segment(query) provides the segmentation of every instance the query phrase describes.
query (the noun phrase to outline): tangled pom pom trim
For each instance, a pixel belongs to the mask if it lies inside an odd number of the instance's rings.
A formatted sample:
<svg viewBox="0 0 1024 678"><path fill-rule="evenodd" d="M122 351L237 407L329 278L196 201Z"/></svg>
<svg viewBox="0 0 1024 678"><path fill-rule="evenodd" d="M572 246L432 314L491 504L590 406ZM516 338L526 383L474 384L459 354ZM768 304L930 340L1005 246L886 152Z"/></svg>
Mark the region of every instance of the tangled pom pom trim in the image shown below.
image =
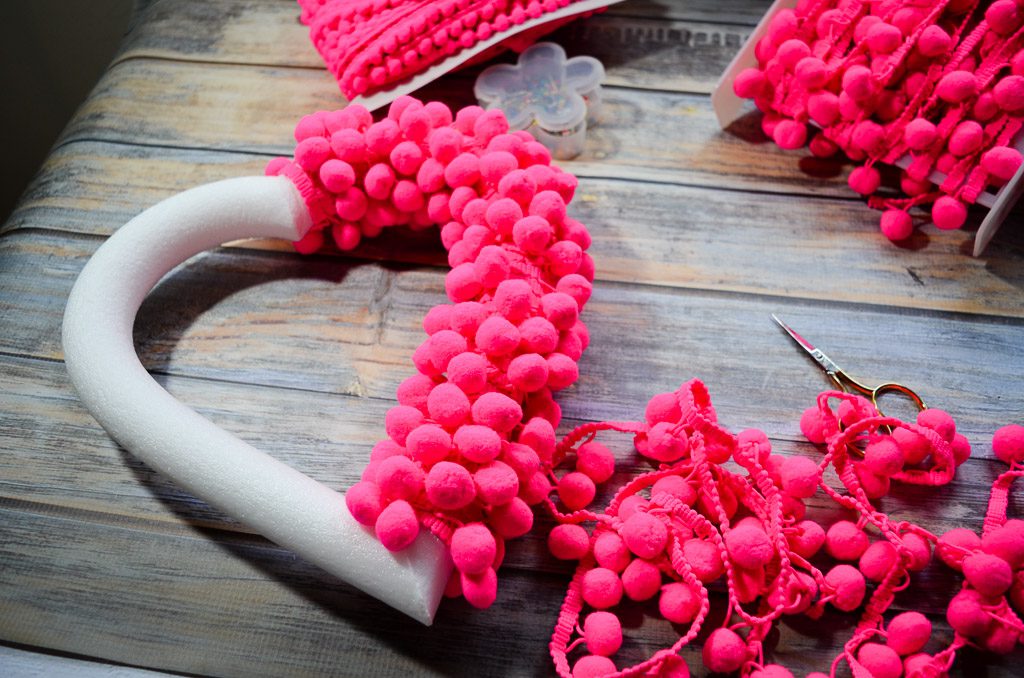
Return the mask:
<svg viewBox="0 0 1024 678"><path fill-rule="evenodd" d="M774 454L768 436L755 428L733 434L720 425L705 386L695 379L674 392L652 397L642 422L600 422L579 427L559 442L554 455L556 464L575 459L575 471L568 470L557 484L561 507L549 498L546 504L560 524L549 543L555 557L579 559L549 645L556 670L564 678L582 675L689 675L679 651L698 636L711 610L710 586L726 589L725 621L703 643L703 664L714 673L792 676L783 666L765 663L763 641L782 616L803 615L817 620L829 604L841 612L860 611L860 622L831 667L832 675L843 661L858 675L900 675L904 656L915 655L912 675L941 675L952 662L956 646L932 656L920 652L931 636L931 625L920 615L897 615L887 623L884 615L912 574L927 566L938 538L919 526L891 518L871 503L891 481L939 486L950 481L970 449L960 452L955 425L947 413L931 409L914 424L883 416L864 398L826 391L800 421L814 442L827 446L822 460ZM563 482L588 465L595 434L607 430L633 433L636 450L656 466L623 486L603 512L590 511L563 494ZM661 616L677 626L679 639L636 664L620 669L613 658L623 644L619 605L656 600ZM805 517L805 501L820 491L857 516L857 522L841 520L827 528ZM835 563L825 572L811 562L823 547ZM822 479L829 467L838 475L842 487L834 488ZM1012 538L1004 539L1008 552L1018 545ZM742 470L738 473L724 466L728 461ZM894 665L900 672L883 673Z"/></svg>
<svg viewBox="0 0 1024 678"><path fill-rule="evenodd" d="M438 222L451 267L444 284L450 303L432 307L422 322L427 336L411 357L417 372L398 387L398 402L385 416L387 438L375 446L361 480L346 493L346 502L355 520L374 529L382 544L396 552L409 546L422 524L448 545L456 568L448 592L484 609L494 601L505 540L524 535L533 526L532 506L544 501L551 489L549 478L561 412L552 395L577 381L579 360L590 339L579 316L591 294L593 271L588 230L565 211L578 181L551 164L548 150L525 132L510 132L503 112L471 106L454 115L445 105L401 96L391 106L386 118L375 122L361 105L307 116L297 125L295 157L271 160L266 173L287 176L296 184L313 217L314 227L295 247L302 253L320 249L328 233L340 250L349 250L388 227L403 225L421 229Z"/></svg>

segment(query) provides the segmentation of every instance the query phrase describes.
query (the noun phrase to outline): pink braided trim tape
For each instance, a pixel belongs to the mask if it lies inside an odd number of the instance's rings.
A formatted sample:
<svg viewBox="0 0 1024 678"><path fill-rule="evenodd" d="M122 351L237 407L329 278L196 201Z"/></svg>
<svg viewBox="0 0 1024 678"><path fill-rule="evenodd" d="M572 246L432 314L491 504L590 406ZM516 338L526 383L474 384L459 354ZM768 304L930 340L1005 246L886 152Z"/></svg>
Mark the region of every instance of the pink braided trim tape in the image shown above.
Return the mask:
<svg viewBox="0 0 1024 678"><path fill-rule="evenodd" d="M406 80L434 64L524 23L570 5L573 0L344 0L299 0L302 9L301 20L310 27L310 38L347 98L366 95ZM514 35L518 49L526 48L534 33Z"/></svg>
<svg viewBox="0 0 1024 678"><path fill-rule="evenodd" d="M373 527L386 548L398 552L413 542L421 523L449 545L457 569L449 593L462 593L475 607L489 607L498 592L496 575L506 540L526 534L533 524L532 506L546 500L561 412L552 395L578 380L578 362L590 338L578 315L590 297L594 263L585 252L591 238L583 225L565 214L577 180L550 164L549 152L526 132L511 133L502 111L467 107L454 116L444 105L402 97L393 102L387 118L376 123L360 105L304 117L297 127L295 157L271 161L267 171L294 179L315 220L315 229L296 246L301 252L318 249L328 229L340 249L352 249L362 238L399 224L420 228L439 222L451 269L444 284L451 303L434 306L422 321L428 336L411 357L418 372L398 386L398 402L384 417L388 438L375 445L361 480L345 495L348 507L357 521Z"/></svg>

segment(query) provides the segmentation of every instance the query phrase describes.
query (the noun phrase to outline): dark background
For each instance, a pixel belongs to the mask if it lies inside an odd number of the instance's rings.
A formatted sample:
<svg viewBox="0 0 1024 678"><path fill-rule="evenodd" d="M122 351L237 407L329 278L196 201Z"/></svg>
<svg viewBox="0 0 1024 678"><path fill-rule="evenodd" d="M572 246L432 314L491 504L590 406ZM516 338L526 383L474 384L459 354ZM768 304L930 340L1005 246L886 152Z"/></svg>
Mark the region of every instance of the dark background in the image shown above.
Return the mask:
<svg viewBox="0 0 1024 678"><path fill-rule="evenodd" d="M0 0L0 115L3 146L7 155L0 163L3 179L0 183L0 225L4 222L73 113L84 100L112 59L127 28L135 4L134 0Z"/></svg>

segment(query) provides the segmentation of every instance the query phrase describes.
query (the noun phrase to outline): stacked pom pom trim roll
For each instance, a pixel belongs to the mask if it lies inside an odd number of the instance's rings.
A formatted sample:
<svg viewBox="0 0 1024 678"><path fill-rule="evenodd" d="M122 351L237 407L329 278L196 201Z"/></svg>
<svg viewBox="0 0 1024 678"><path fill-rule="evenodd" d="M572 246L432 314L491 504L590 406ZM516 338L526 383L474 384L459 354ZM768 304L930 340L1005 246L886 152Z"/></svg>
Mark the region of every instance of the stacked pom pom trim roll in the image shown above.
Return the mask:
<svg viewBox="0 0 1024 678"><path fill-rule="evenodd" d="M305 253L318 249L328 233L343 251L389 226L444 224L440 233L452 268L444 284L451 303L432 307L422 322L428 336L411 357L418 373L399 385L398 402L385 416L387 438L374 447L361 481L347 491L346 503L357 522L373 527L384 546L395 552L409 547L423 524L449 546L456 570L448 592L463 595L474 606L485 608L494 602L505 540L521 536L533 526L532 506L544 500L551 488L544 468L550 469L561 413L551 394L577 381L579 360L590 339L579 315L590 296L593 271L588 230L565 213L577 179L550 165L549 151L525 132L511 133L503 112L467 106L454 116L445 105L401 97L392 104L386 118L377 122L360 105L304 117L297 126L295 158L271 160L266 173L290 176L306 201L316 226L296 247Z"/></svg>
<svg viewBox="0 0 1024 678"><path fill-rule="evenodd" d="M909 209L931 204L931 220L940 229L958 229L965 223L968 208L987 187L998 188L1014 176L1023 159L1013 144L1024 122L1024 7L1022 0L940 0L936 2L897 0L832 2L801 0L794 9L783 9L775 15L764 38L756 46L758 67L742 71L732 83L737 96L752 99L764 113L762 125L766 134L785 150L808 146L813 155L826 158L841 151L860 165L849 175L849 187L869 198L869 205L882 210L881 231L894 242L911 236L914 225ZM877 163L893 163L908 158L900 184L903 197L882 189ZM936 187L930 179L936 170L946 178Z"/></svg>
<svg viewBox="0 0 1024 678"><path fill-rule="evenodd" d="M347 98L367 95L404 81L443 60L523 24L571 4L574 0L441 0L433 3L408 0L299 0L302 9L301 20L310 27L310 38ZM515 37L525 48L536 34L536 30ZM539 30L545 32L558 26L557 22Z"/></svg>

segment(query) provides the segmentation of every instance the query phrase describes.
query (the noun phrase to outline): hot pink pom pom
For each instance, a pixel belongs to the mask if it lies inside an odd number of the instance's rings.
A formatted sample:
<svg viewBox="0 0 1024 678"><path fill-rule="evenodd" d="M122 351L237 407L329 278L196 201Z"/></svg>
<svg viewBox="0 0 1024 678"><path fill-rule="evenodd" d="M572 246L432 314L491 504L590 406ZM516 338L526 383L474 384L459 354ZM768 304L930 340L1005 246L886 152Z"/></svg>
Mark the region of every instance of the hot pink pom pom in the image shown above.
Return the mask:
<svg viewBox="0 0 1024 678"><path fill-rule="evenodd" d="M679 476L671 475L660 479L652 486L650 492L652 498L661 493L665 493L676 498L687 506L691 506L697 501L697 494L690 482Z"/></svg>
<svg viewBox="0 0 1024 678"><path fill-rule="evenodd" d="M903 210L897 209L890 209L883 212L880 222L880 228L882 233L890 240L896 242L904 240L912 235L913 231L913 221L909 213Z"/></svg>
<svg viewBox="0 0 1024 678"><path fill-rule="evenodd" d="M461 572L472 575L481 574L491 566L497 553L497 546L494 536L486 526L480 523L473 523L457 528L452 536L450 552L456 568Z"/></svg>
<svg viewBox="0 0 1024 678"><path fill-rule="evenodd" d="M513 539L525 535L533 526L533 514L530 506L518 497L513 497L509 502L492 508L489 513L491 524L498 536L507 539Z"/></svg>
<svg viewBox="0 0 1024 678"><path fill-rule="evenodd" d="M825 548L828 553L837 560L852 561L859 559L868 547L870 542L866 533L855 524L849 521L838 521L829 528L826 534Z"/></svg>
<svg viewBox="0 0 1024 678"><path fill-rule="evenodd" d="M820 524L812 520L802 520L794 525L791 532L787 536L788 544L793 551L805 559L810 559L819 552L826 540L826 533Z"/></svg>
<svg viewBox="0 0 1024 678"><path fill-rule="evenodd" d="M621 535L629 550L641 558L652 558L664 551L668 540L668 532L664 523L656 517L646 513L637 513L624 522L621 529Z"/></svg>
<svg viewBox="0 0 1024 678"><path fill-rule="evenodd" d="M891 476L903 469L904 461L901 450L895 442L888 438L882 438L868 444L865 450L863 463L871 472L880 475Z"/></svg>
<svg viewBox="0 0 1024 678"><path fill-rule="evenodd" d="M442 510L455 510L465 507L474 500L476 493L473 479L469 471L462 465L447 461L440 461L431 468L425 479L425 486L427 497L435 506Z"/></svg>
<svg viewBox="0 0 1024 678"><path fill-rule="evenodd" d="M962 70L947 73L939 82L936 88L936 93L944 102L956 104L976 95L978 90L977 80L972 73Z"/></svg>
<svg viewBox="0 0 1024 678"><path fill-rule="evenodd" d="M882 540L871 543L861 556L858 565L859 569L868 580L875 582L879 582L895 567L899 560L899 556L894 546L887 541Z"/></svg>
<svg viewBox="0 0 1024 678"><path fill-rule="evenodd" d="M517 474L511 467L500 461L493 461L487 465L480 468L473 474L473 478L477 493L483 502L490 505L501 505L509 503L519 492L519 482Z"/></svg>
<svg viewBox="0 0 1024 678"><path fill-rule="evenodd" d="M1024 426L1012 424L999 428L993 436L992 443L993 454L1005 463L1019 463L1024 462Z"/></svg>
<svg viewBox="0 0 1024 678"><path fill-rule="evenodd" d="M911 149L918 151L922 151L928 149L935 141L937 137L937 131L935 125L929 121L922 118L914 118L904 129L904 140Z"/></svg>
<svg viewBox="0 0 1024 678"><path fill-rule="evenodd" d="M988 553L976 552L968 555L963 559L962 566L964 575L969 584L984 596L991 597L1001 596L1009 589L1013 582L1013 572L1009 564L1000 557Z"/></svg>
<svg viewBox="0 0 1024 678"><path fill-rule="evenodd" d="M623 588L627 597L638 602L648 600L654 596L660 590L662 577L660 569L652 563L642 559L632 559L622 572L621 577Z"/></svg>
<svg viewBox="0 0 1024 678"><path fill-rule="evenodd" d="M590 570L583 576L581 584L581 591L584 601L593 608L600 610L609 608L618 604L622 596L622 582L616 573L606 568L598 567Z"/></svg>
<svg viewBox="0 0 1024 678"><path fill-rule="evenodd" d="M597 441L591 441L580 446L577 451L576 470L585 474L595 483L602 483L606 481L613 475L615 468L615 457L607 447Z"/></svg>
<svg viewBox="0 0 1024 678"><path fill-rule="evenodd" d="M934 24L925 28L920 35L918 39L917 48L924 56L933 57L945 54L951 46L952 40L948 33L939 26Z"/></svg>
<svg viewBox="0 0 1024 678"><path fill-rule="evenodd" d="M559 497L564 505L571 511L583 509L593 500L596 493L596 489L593 480L583 473L571 472L562 476L557 485Z"/></svg>
<svg viewBox="0 0 1024 678"><path fill-rule="evenodd" d="M725 536L725 544L732 559L741 567L751 570L764 566L770 561L773 555L773 549L767 535L761 528L749 523L742 524L731 530Z"/></svg>
<svg viewBox="0 0 1024 678"><path fill-rule="evenodd" d="M470 187L480 179L479 164L479 159L475 154L469 153L462 153L456 157L446 166L444 174L446 183L452 188L465 187Z"/></svg>
<svg viewBox="0 0 1024 678"><path fill-rule="evenodd" d="M572 668L572 674L573 678L598 678L612 674L617 671L616 667L613 661L607 657L598 655L586 655L577 660Z"/></svg>
<svg viewBox="0 0 1024 678"><path fill-rule="evenodd" d="M950 196L941 196L934 204L932 208L932 218L935 226L941 230L953 230L958 229L963 225L966 220L967 214L967 209L965 205L957 199Z"/></svg>
<svg viewBox="0 0 1024 678"><path fill-rule="evenodd" d="M577 560L586 555L589 549L589 535L582 526L570 524L561 524L552 529L548 537L548 547L553 556L562 560Z"/></svg>
<svg viewBox="0 0 1024 678"><path fill-rule="evenodd" d="M800 456L786 457L782 462L780 472L783 488L790 496L797 498L808 498L814 495L820 481L820 471L816 462L806 457Z"/></svg>
<svg viewBox="0 0 1024 678"><path fill-rule="evenodd" d="M411 545L415 540L419 531L419 524L416 517L415 512L409 503L403 500L397 500L385 506L375 522L375 533L382 544L390 551L394 552L403 550Z"/></svg>
<svg viewBox="0 0 1024 678"><path fill-rule="evenodd" d="M732 673L740 669L747 658L747 648L745 642L736 632L726 628L718 628L711 633L704 645L702 651L703 664L713 673Z"/></svg>
<svg viewBox="0 0 1024 678"><path fill-rule="evenodd" d="M987 603L978 591L966 588L953 597L947 609L946 616L947 621L952 628L960 634L969 638L975 638L983 636L991 628L993 621L988 611L983 608Z"/></svg>
<svg viewBox="0 0 1024 678"><path fill-rule="evenodd" d="M881 54L888 54L896 50L902 43L903 39L903 35L899 28L890 24L879 22L872 26L867 30L866 39L869 48L874 52Z"/></svg>
<svg viewBox="0 0 1024 678"><path fill-rule="evenodd" d="M1022 154L1017 149L1001 146L989 149L982 157L981 163L984 169L996 178L1003 181L1009 181L1016 173L1022 163Z"/></svg>
<svg viewBox="0 0 1024 678"><path fill-rule="evenodd" d="M831 126L839 117L839 98L831 92L823 91L811 95L808 99L808 113L815 122L824 127Z"/></svg>
<svg viewBox="0 0 1024 678"><path fill-rule="evenodd" d="M1007 522L991 529L981 537L981 547L985 552L1006 560L1012 569L1019 570L1024 563L1024 520L1007 520Z"/></svg>
<svg viewBox="0 0 1024 678"><path fill-rule="evenodd" d="M854 101L862 102L874 96L878 92L878 87L869 68L859 65L855 65L850 67L844 72L842 80L842 88Z"/></svg>
<svg viewBox="0 0 1024 678"><path fill-rule="evenodd" d="M297 144L294 155L295 161L300 167L308 172L316 172L320 167L331 155L331 149L330 144L325 138L317 136L304 139Z"/></svg>
<svg viewBox="0 0 1024 678"><path fill-rule="evenodd" d="M862 166L854 169L851 173L849 177L848 183L851 189L862 195L869 195L875 193L879 188L881 181L881 177L877 169L873 167Z"/></svg>
<svg viewBox="0 0 1024 678"><path fill-rule="evenodd" d="M411 456L416 460L425 465L433 465L447 457L452 445L452 438L444 429L434 424L423 424L408 434L406 441L406 446Z"/></svg>
<svg viewBox="0 0 1024 678"><path fill-rule="evenodd" d="M463 391L453 384L446 383L436 385L428 396L427 405L430 417L446 428L453 429L463 423L470 414L470 406L469 399Z"/></svg>
<svg viewBox="0 0 1024 678"><path fill-rule="evenodd" d="M659 611L664 618L676 624L688 624L695 619L700 609L701 601L685 583L675 582L662 587L659 599Z"/></svg>
<svg viewBox="0 0 1024 678"><path fill-rule="evenodd" d="M478 575L472 575L461 572L461 584L462 594L473 607L480 609L485 609L491 606L496 599L497 591L497 576L494 568L488 568Z"/></svg>
<svg viewBox="0 0 1024 678"><path fill-rule="evenodd" d="M821 89L827 83L829 74L825 62L818 58L813 56L806 56L797 62L794 68L794 74L796 78L803 86L812 91Z"/></svg>
<svg viewBox="0 0 1024 678"><path fill-rule="evenodd" d="M523 216L522 208L519 203L511 198L500 198L490 203L485 214L485 219L488 225L498 233L506 238L512 235L514 226Z"/></svg>
<svg viewBox="0 0 1024 678"><path fill-rule="evenodd" d="M472 406L472 415L474 423L489 426L500 433L506 433L514 428L522 420L522 409L519 404L504 394L494 392L481 395Z"/></svg>
<svg viewBox="0 0 1024 678"><path fill-rule="evenodd" d="M777 145L781 148L789 150L793 150L804 146L807 139L807 130L806 125L792 120L782 120L775 127L772 136Z"/></svg>
<svg viewBox="0 0 1024 678"><path fill-rule="evenodd" d="M518 220L513 226L512 234L515 245L528 255L538 255L546 249L554 233L552 226L547 220L541 217L531 215Z"/></svg>
<svg viewBox="0 0 1024 678"><path fill-rule="evenodd" d="M866 591L866 583L863 574L851 565L839 564L832 568L825 576L825 583L833 592L832 604L841 611L847 612L852 611L862 604Z"/></svg>
<svg viewBox="0 0 1024 678"><path fill-rule="evenodd" d="M388 119L384 119L369 126L364 135L366 147L371 153L379 157L387 157L391 150L401 137L401 131L398 125L395 121Z"/></svg>
<svg viewBox="0 0 1024 678"><path fill-rule="evenodd" d="M996 0L986 9L985 18L994 32L999 35L1008 35L1018 29L1024 21L1024 13L1013 0Z"/></svg>
<svg viewBox="0 0 1024 678"><path fill-rule="evenodd" d="M760 95L766 83L763 72L756 68L749 68L739 72L733 82L733 89L735 94L741 98L748 99L752 99Z"/></svg>
<svg viewBox="0 0 1024 678"><path fill-rule="evenodd" d="M598 536L594 542L593 549L594 556L599 566L617 573L622 572L631 561L632 557L623 539L617 532L605 531ZM637 513L633 512L629 517Z"/></svg>
<svg viewBox="0 0 1024 678"><path fill-rule="evenodd" d="M374 526L384 506L379 487L373 481L361 481L348 489L345 495L346 505L351 515L360 523L367 526Z"/></svg>
<svg viewBox="0 0 1024 678"><path fill-rule="evenodd" d="M899 655L906 656L916 653L923 649L931 635L932 625L928 618L919 612L911 611L896 615L889 623L886 628L888 646Z"/></svg>
<svg viewBox="0 0 1024 678"><path fill-rule="evenodd" d="M608 656L618 651L622 644L622 629L618 617L611 613L599 611L588 615L584 621L583 627L585 642L588 650L595 655Z"/></svg>
<svg viewBox="0 0 1024 678"><path fill-rule="evenodd" d="M866 643L859 648L857 655L857 659L870 674L874 678L900 678L903 670L903 664L898 654L890 647L877 643Z"/></svg>
<svg viewBox="0 0 1024 678"><path fill-rule="evenodd" d="M970 119L959 124L955 129L951 135L948 142L948 149L955 157L962 157L972 154L981 148L984 141L984 131L980 124Z"/></svg>
<svg viewBox="0 0 1024 678"><path fill-rule="evenodd" d="M708 541L694 538L686 540L683 544L684 555L699 580L704 583L711 583L720 577L724 571L724 566L720 552L716 546Z"/></svg>

